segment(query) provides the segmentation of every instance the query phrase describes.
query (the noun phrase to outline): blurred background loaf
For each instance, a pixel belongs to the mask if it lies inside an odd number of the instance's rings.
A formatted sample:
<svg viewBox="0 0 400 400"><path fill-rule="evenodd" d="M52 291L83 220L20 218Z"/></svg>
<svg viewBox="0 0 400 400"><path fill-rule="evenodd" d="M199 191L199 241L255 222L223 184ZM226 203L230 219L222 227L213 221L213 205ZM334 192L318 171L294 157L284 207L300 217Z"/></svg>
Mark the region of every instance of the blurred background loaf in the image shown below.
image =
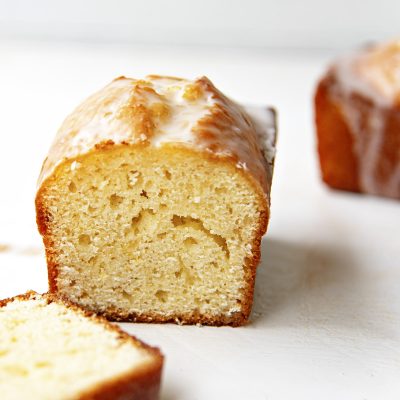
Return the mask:
<svg viewBox="0 0 400 400"><path fill-rule="evenodd" d="M400 39L389 42L371 45L365 48L355 50L352 54L343 57L333 63L318 85L315 97L315 113L319 155L323 181L334 188L383 196L400 200Z"/></svg>

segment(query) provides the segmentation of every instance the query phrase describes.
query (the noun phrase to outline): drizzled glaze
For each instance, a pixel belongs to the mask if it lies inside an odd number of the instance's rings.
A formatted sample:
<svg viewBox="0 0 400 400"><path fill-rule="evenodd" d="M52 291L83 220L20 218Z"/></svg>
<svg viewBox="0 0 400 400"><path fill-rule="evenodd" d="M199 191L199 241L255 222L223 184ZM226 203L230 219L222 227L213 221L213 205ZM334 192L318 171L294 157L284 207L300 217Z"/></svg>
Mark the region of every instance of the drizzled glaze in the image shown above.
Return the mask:
<svg viewBox="0 0 400 400"><path fill-rule="evenodd" d="M371 98L378 104L385 106L400 105L400 39L383 45L366 48L353 55L344 57L337 62L333 67L337 74L338 78L348 91L360 93L367 97Z"/></svg>
<svg viewBox="0 0 400 400"><path fill-rule="evenodd" d="M400 39L386 44L365 49L354 55L343 58L332 66L329 73L333 78L334 85L331 89L331 94L339 104L343 114L354 140L354 151L358 159L359 183L362 191L373 194L382 195L396 198L400 197L400 125L397 130L397 140L390 139L393 148L388 147L389 128L388 120L396 120L400 123Z"/></svg>
<svg viewBox="0 0 400 400"><path fill-rule="evenodd" d="M207 152L219 157L232 159L237 167L247 170L261 185L267 197L269 197L275 143L274 116L269 109L258 110L258 116L254 121L242 107L231 101L215 88L209 80L205 77L192 81L169 77L150 75L143 80L139 80L122 77L115 80L85 101L70 115L66 118L57 135L42 169L39 185L52 174L56 167L64 160L72 159L88 152L97 147L110 144L139 144L159 147L166 143L188 146Z"/></svg>

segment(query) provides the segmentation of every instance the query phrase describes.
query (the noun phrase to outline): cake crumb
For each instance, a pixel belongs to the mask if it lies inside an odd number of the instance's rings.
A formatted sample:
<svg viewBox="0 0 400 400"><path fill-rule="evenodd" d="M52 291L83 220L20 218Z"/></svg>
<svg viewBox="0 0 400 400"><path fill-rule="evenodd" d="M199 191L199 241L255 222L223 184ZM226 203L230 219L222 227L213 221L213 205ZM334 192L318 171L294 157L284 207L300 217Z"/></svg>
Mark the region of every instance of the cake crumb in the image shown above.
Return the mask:
<svg viewBox="0 0 400 400"><path fill-rule="evenodd" d="M107 178L106 180L102 181L99 186L100 191L102 189L103 189L108 185L109 181Z"/></svg>
<svg viewBox="0 0 400 400"><path fill-rule="evenodd" d="M138 181L140 174L138 171L129 171L128 175L129 185L131 187L135 186Z"/></svg>

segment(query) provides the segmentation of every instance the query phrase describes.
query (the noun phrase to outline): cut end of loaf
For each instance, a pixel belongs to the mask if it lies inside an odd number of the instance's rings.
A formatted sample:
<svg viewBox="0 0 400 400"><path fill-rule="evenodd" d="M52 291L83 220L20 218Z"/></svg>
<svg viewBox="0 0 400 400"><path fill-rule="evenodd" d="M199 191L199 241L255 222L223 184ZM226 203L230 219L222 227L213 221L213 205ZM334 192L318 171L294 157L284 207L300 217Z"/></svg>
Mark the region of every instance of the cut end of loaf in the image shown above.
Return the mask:
<svg viewBox="0 0 400 400"><path fill-rule="evenodd" d="M130 398L139 398L154 399L158 398L158 393L162 363L162 357L158 351L147 346L105 321L90 315L77 307L63 302L50 295L41 295L30 293L0 302L0 391L2 400L29 399L35 400L111 398L115 399Z"/></svg>
<svg viewBox="0 0 400 400"><path fill-rule="evenodd" d="M250 313L253 295L255 269L258 262L261 236L265 232L268 215L267 203L263 194L244 171L237 169L234 164L182 147L167 146L155 147L121 145L107 147L61 164L52 177L43 184L37 196L38 223L46 245L51 290L87 308L117 320L124 320L239 325L245 322Z"/></svg>

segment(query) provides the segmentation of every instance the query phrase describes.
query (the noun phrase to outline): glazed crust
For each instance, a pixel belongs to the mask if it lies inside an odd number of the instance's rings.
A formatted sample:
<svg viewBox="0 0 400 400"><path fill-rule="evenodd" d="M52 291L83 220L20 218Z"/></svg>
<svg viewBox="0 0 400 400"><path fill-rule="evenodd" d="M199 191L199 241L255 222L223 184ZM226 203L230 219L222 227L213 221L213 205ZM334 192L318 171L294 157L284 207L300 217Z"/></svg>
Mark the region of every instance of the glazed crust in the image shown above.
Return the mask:
<svg viewBox="0 0 400 400"><path fill-rule="evenodd" d="M207 78L201 78L193 85L201 91L210 93L216 101L207 116L199 121L193 131L194 141L190 143L167 143L166 145L179 151L195 152L208 161L228 164L236 169L253 187L259 198L260 219L252 245L252 256L245 259L245 281L241 311L229 317L225 315L216 316L193 313L183 315L141 314L127 314L118 309L102 311L103 315L111 320L120 321L155 322L174 322L184 324L224 325L239 326L246 323L250 315L252 304L256 269L260 259L260 246L262 237L266 231L269 219L270 196L274 159L265 155L265 145L275 147L276 134L267 144L263 143L263 138L255 121L251 119L241 107L234 103L217 90ZM122 87L109 86L88 99L69 116L61 128L44 163L39 180L36 198L37 224L45 245L48 269L49 288L52 293L58 293L57 283L58 267L56 258L57 254L52 238L50 217L43 199L46 189L57 176L58 172L65 163L77 160L92 152L105 152L118 146L128 146L136 150L151 145L157 133L151 120L152 113L148 114L140 107L140 118L119 104L119 98L124 92L127 79L122 77L117 80ZM99 134L97 130L92 134L85 137L85 141L79 140L78 148L72 145L78 134L79 130L85 127L86 119L95 120L105 113L105 108L115 103L124 111L118 113L119 117L113 122L106 122L110 125ZM136 130L137 120L141 121L141 131L146 131L146 138L141 140ZM140 105L135 98L130 98L130 105L136 109ZM271 115L273 128L275 128L275 111L266 109Z"/></svg>
<svg viewBox="0 0 400 400"><path fill-rule="evenodd" d="M323 181L332 188L356 192L360 192L400 199L400 106L395 104L391 107L376 103L374 99L357 92L347 93L347 89L338 81L334 70L330 70L326 76L319 82L315 96L315 117L319 159ZM346 111L358 118L359 131L353 133ZM375 122L377 114L382 125L381 132L375 132L371 127ZM372 147L378 135L381 141L380 146ZM371 153L376 163L372 166L368 165Z"/></svg>
<svg viewBox="0 0 400 400"><path fill-rule="evenodd" d="M154 359L153 362L141 367L135 367L135 369L125 374L97 385L80 394L75 400L158 400L159 394L163 362L164 358L158 348L150 347L135 337L128 334L122 330L116 325L110 323L106 319L80 307L72 303L53 294L48 293L40 295L33 291L10 298L0 300L0 307L4 307L10 302L17 300L21 301L32 300L39 296L45 299L49 304L55 302L63 305L101 325L106 329L117 333L120 341L131 342L133 346L142 348L151 353Z"/></svg>
<svg viewBox="0 0 400 400"><path fill-rule="evenodd" d="M164 134L157 128L165 123L174 109L151 85L166 78L152 75L147 77L148 81L135 80L130 78L119 77L104 88L87 99L68 116L60 128L45 160L38 181L38 188L52 175L59 164L65 160L74 158L104 144L152 145ZM255 125L243 108L222 94L205 76L189 83L190 95L183 99L188 107L209 97L208 111L193 126L191 137L179 141L192 147L231 161L251 174L261 187L269 201L273 167L273 160L266 159L261 140ZM149 103L148 97L154 98L159 107L154 110L154 104ZM173 83L188 82L181 79L168 77Z"/></svg>

